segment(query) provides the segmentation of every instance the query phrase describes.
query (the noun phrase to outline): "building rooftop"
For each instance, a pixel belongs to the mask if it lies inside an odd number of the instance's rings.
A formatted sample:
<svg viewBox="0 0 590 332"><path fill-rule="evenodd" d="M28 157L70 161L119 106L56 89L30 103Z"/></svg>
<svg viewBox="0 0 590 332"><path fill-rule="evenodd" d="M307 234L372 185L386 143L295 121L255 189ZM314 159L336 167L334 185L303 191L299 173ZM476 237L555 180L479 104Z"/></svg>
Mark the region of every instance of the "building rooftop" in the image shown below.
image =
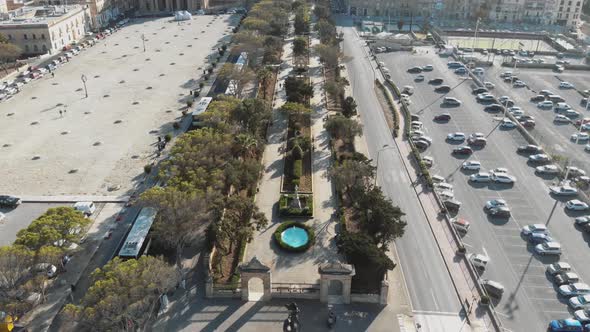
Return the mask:
<svg viewBox="0 0 590 332"><path fill-rule="evenodd" d="M2 13L0 17L0 26L28 25L37 24L46 25L75 13L82 9L82 7L78 5L69 5L65 6L27 6L16 9L7 13Z"/></svg>

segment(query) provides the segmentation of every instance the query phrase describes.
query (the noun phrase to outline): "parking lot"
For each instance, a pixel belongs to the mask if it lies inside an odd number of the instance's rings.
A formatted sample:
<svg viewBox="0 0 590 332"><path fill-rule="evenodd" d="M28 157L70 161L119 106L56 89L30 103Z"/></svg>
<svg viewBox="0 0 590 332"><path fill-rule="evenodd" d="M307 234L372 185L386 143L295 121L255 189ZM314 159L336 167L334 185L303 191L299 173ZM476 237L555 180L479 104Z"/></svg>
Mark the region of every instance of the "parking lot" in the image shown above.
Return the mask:
<svg viewBox="0 0 590 332"><path fill-rule="evenodd" d="M485 79L496 84L496 88L493 92L496 96L507 95L520 107L527 113L535 117L536 125L535 129L531 130L531 134L545 146L550 154L560 155L566 157L569 164L590 171L590 169L586 169L590 163L590 153L584 150L585 145L589 143L588 141L579 141L577 145L570 137L579 130L571 124L554 122L555 114L554 110L537 108L537 102L531 102L530 98L536 95L542 90L549 90L563 97L574 110L580 113L579 117L572 119L575 120L590 117L590 113L580 103L582 96L574 89L560 89L558 86L561 81L566 81L575 85L576 89L583 90L590 88L587 71L567 71L563 73L556 73L550 70L534 69L516 69L516 75L527 84L528 88L513 89L510 83L505 82L498 77L500 73L507 70L513 71L515 70L503 67L486 72Z"/></svg>
<svg viewBox="0 0 590 332"><path fill-rule="evenodd" d="M545 266L559 259L552 256L541 257L533 253L533 246L520 236L520 231L523 226L535 223L547 224L553 238L560 242L563 248L562 261L568 261L585 282L590 281L590 271L586 257L590 240L586 235L574 228L573 217L580 214L564 211L564 201L554 199L548 193L548 187L554 179L537 177L534 172L534 165L527 164L527 156L515 153L517 146L527 144L516 129L506 130L497 127L502 115L483 112L484 105L477 103L470 90L474 85L471 80L465 80L446 68L447 58L438 57L432 48L420 48L417 55L399 52L379 55L379 61L383 61L390 70L393 81L400 87L407 85L416 87L411 99L410 109L424 124L426 135L432 137L433 143L423 154L434 158L433 174L439 174L454 186L454 195L462 204L458 216L471 222L471 228L464 238L469 253L481 253L491 258L481 277L497 281L505 286L504 296L496 305L496 309L506 328L515 331L544 331L550 319L570 317L572 310L567 308L567 300L557 295L556 288L545 273ZM470 184L467 176L474 173L461 170L461 164L467 160L477 160L481 162L483 171L505 166L518 180L515 185L495 184ZM487 138L487 145L482 149L476 150L471 157L456 157L451 154L452 149L462 144L451 144L445 140L447 133L462 132L467 135L481 131ZM435 92L428 80L436 77L442 78L453 89L447 95L462 100L462 106L454 108L444 108L440 106L443 95ZM483 210L486 201L499 198L506 200L511 208L512 216L509 220L488 217ZM413 81L417 74L407 74L407 68L432 64L435 71L422 73L426 77L423 82ZM433 120L434 115L449 112L452 118L448 123L438 123Z"/></svg>
<svg viewBox="0 0 590 332"><path fill-rule="evenodd" d="M55 79L49 75L25 85L20 93L0 104L0 166L6 180L0 186L1 194L24 195L99 195L114 190L110 195L128 195L140 179L144 165L150 163L155 156L157 139L169 133L175 135L172 124L180 118L191 89L197 89L208 55L232 37L228 32L237 17L223 16L194 16L192 20L179 23L172 21L171 17L136 20L90 48L85 50L55 71ZM85 94L82 77L86 78L88 98ZM142 35L145 39L145 53L143 48Z"/></svg>
<svg viewBox="0 0 590 332"><path fill-rule="evenodd" d="M556 50L543 40L518 39L504 38L477 37L474 47L474 40L472 36L467 37L455 36L450 36L445 38L447 40L447 44L459 47L460 48L474 48L496 49L519 50L519 49L536 52L538 51L549 52Z"/></svg>

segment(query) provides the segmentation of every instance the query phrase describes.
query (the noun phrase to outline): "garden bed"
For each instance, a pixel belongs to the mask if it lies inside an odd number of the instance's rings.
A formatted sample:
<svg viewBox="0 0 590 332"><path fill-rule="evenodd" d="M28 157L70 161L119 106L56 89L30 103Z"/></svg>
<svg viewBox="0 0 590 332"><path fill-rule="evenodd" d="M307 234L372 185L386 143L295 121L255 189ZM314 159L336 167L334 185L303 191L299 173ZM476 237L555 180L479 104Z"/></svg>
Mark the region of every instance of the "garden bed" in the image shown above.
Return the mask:
<svg viewBox="0 0 590 332"><path fill-rule="evenodd" d="M301 210L297 207L292 206L292 204L295 199L296 195L294 194L282 194L280 198L279 205L279 215L283 217L313 217L313 195L307 194L300 194L299 197L301 204Z"/></svg>
<svg viewBox="0 0 590 332"><path fill-rule="evenodd" d="M299 185L298 186L298 191L304 193L312 193L312 179L311 134L311 120L309 114L305 115L291 115L289 118L289 122L287 140L288 140L285 160L284 173L282 187L282 192L295 192L295 185ZM310 146L308 149L304 149L301 161L301 175L298 179L294 174L296 159L289 155L289 153L294 147L294 139L297 135L299 131L299 137L308 141ZM300 130L296 129L296 123L300 124Z"/></svg>
<svg viewBox="0 0 590 332"><path fill-rule="evenodd" d="M334 96L330 93L326 93L326 106L328 110L342 112L342 102L340 97ZM336 83L338 76L338 72L337 68L331 68L324 66L324 71L325 85L331 82Z"/></svg>
<svg viewBox="0 0 590 332"><path fill-rule="evenodd" d="M225 284L226 283L237 283L239 280L239 274L237 271L237 267L242 260L245 253L245 243L240 244L242 245L234 247L228 255L223 255L216 249L211 259L212 273L212 277L215 283Z"/></svg>

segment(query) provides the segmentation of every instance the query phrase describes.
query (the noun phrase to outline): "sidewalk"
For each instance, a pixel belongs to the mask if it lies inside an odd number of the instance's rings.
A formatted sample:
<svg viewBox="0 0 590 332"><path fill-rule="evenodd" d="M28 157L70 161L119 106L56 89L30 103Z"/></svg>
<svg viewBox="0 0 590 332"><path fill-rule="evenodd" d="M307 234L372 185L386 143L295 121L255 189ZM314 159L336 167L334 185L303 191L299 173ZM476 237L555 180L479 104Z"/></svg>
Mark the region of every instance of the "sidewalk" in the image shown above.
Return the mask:
<svg viewBox="0 0 590 332"><path fill-rule="evenodd" d="M101 196L97 195L71 196L63 196L59 195L49 196L33 196L25 195L20 197L23 203L71 203L85 201L90 201L96 203L123 203L127 202L130 198L130 196Z"/></svg>

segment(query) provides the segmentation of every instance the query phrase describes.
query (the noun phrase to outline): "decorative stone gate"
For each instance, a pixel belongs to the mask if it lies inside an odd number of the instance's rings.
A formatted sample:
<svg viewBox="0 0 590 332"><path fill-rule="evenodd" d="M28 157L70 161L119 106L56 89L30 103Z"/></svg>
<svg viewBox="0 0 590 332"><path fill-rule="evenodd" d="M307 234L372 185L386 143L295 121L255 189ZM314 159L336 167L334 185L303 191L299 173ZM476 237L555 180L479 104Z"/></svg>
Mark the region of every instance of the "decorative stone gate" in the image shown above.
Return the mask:
<svg viewBox="0 0 590 332"><path fill-rule="evenodd" d="M334 262L334 263L321 264L318 270L320 274L320 301L324 303L329 302L345 303L349 305L351 297L351 287L352 277L356 274L353 265L338 263Z"/></svg>
<svg viewBox="0 0 590 332"><path fill-rule="evenodd" d="M262 263L254 256L250 261L239 266L240 275L241 277L241 288L242 300L249 301L251 297L249 286L250 279L255 279L257 278L262 280L263 288L263 295L257 300L263 301L267 301L271 299L271 291L272 285L270 268Z"/></svg>

